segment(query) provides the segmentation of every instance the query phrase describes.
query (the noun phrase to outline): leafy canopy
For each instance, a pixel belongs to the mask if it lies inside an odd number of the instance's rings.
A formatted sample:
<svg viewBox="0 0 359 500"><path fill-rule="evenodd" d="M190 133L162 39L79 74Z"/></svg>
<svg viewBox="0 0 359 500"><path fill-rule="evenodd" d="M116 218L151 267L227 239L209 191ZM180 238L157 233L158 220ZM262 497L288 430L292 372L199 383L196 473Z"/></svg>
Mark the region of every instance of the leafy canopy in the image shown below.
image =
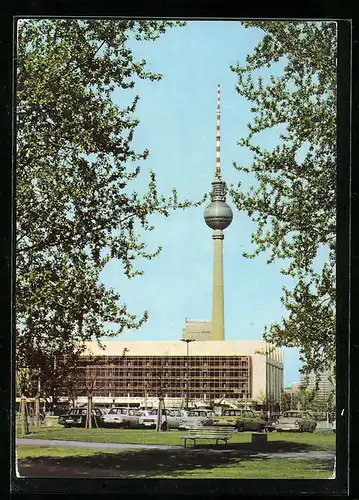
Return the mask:
<svg viewBox="0 0 359 500"><path fill-rule="evenodd" d="M336 24L332 22L242 22L246 28L259 27L264 33L261 41L247 57L244 65L237 64L231 67L238 77L237 92L252 103L253 120L248 125L248 135L239 141L240 146L249 148L253 155L253 163L250 167L234 163L235 167L253 180L253 184L246 192L240 184L230 191L238 210L244 210L256 224L256 232L251 236L255 249L253 253L244 253L245 257L252 258L264 252L268 255L268 263L281 259L289 264L280 272L295 279L294 289L283 288L282 301L289 314L279 323L275 323L265 330L264 339L280 346L299 347L304 370L320 372L335 361L335 255L336 233ZM269 150L261 147L258 134L276 127L286 130L280 135L280 143ZM329 255L322 265L318 265L317 256L324 251ZM263 71L269 73L269 78L265 78Z"/></svg>
<svg viewBox="0 0 359 500"><path fill-rule="evenodd" d="M136 109L139 98L134 91L138 78L156 82L162 76L148 70L146 60L137 60L131 51L131 43L151 43L175 23L163 21L43 19L22 21L18 27L16 98L17 112L16 227L16 265L17 359L20 366L47 366L49 359L73 353L79 342L119 333L125 328L139 328L147 319L147 311L140 318L129 312L120 294L100 283L99 274L110 259L116 259L122 264L124 273L129 279L143 272L134 266L138 258L151 259L160 253L161 247L147 251L144 234L153 228L148 219L158 213L167 217L171 209L184 208L193 205L188 201L179 202L176 189L168 198L157 192L155 172L150 172L147 192L140 194L130 184L141 175L141 165L149 154L149 150L135 151L131 143L137 126ZM120 100L130 104L120 106L112 101L114 90L120 90ZM117 324L116 333L106 327L108 322Z"/></svg>

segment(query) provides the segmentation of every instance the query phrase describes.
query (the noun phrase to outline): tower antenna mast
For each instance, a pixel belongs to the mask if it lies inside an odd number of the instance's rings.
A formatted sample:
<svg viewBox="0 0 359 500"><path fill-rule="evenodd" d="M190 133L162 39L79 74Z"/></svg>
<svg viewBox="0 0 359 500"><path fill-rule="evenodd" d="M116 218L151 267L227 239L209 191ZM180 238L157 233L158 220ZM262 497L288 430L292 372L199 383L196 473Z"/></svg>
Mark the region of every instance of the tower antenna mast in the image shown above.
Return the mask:
<svg viewBox="0 0 359 500"><path fill-rule="evenodd" d="M220 141L221 137L220 130L220 84L218 84L217 93L217 114L216 135L216 176L219 180L221 178L220 159Z"/></svg>

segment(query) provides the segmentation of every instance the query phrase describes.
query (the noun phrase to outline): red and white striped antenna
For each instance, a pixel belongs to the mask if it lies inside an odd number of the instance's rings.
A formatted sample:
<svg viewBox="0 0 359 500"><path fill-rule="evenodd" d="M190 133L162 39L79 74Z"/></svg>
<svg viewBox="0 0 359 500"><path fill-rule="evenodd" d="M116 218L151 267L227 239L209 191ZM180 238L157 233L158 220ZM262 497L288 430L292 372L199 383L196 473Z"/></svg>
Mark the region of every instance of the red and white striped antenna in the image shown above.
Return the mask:
<svg viewBox="0 0 359 500"><path fill-rule="evenodd" d="M216 177L219 178L221 177L220 164L220 84L218 84L217 95L217 116L216 137Z"/></svg>

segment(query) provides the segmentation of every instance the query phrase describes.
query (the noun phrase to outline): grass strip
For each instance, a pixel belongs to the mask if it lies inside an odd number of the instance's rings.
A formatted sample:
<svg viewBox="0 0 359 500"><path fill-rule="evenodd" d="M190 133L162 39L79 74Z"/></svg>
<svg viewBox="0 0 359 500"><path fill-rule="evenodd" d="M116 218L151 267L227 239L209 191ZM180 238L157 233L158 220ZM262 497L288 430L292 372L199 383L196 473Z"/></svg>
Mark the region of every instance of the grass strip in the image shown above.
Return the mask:
<svg viewBox="0 0 359 500"><path fill-rule="evenodd" d="M25 437L29 439L43 439L76 441L110 443L137 444L158 444L183 446L183 441L180 436L186 435L186 431L157 432L150 429L129 429L97 428L93 429L73 428L65 428L58 426L49 427L43 426L36 428L32 428L31 433L25 436L17 433L17 437ZM330 433L291 433L287 432L279 433L268 433L268 444L281 442L283 445L283 449L303 451L330 451L335 449L335 435ZM242 433L234 433L228 444L247 443L251 442L251 432L246 432Z"/></svg>
<svg viewBox="0 0 359 500"><path fill-rule="evenodd" d="M176 452L160 450L153 450L147 451L126 449L122 450L115 450L19 445L17 449L17 456L21 474L30 476L33 468L41 472L61 470L65 474L74 475L78 477L99 474L103 477L115 477L122 474L129 478L223 479L228 478L233 479L327 479L332 475L333 459L291 458L271 458L244 456L229 456L225 453L209 453L205 450L193 452L181 449Z"/></svg>
<svg viewBox="0 0 359 500"><path fill-rule="evenodd" d="M174 476L177 478L184 479L283 479L329 479L332 474L333 466L333 460L295 459L271 459L262 459L240 460L235 464L230 466L218 467L208 470L199 469L195 470L182 471ZM157 474L153 478L173 478L173 475Z"/></svg>

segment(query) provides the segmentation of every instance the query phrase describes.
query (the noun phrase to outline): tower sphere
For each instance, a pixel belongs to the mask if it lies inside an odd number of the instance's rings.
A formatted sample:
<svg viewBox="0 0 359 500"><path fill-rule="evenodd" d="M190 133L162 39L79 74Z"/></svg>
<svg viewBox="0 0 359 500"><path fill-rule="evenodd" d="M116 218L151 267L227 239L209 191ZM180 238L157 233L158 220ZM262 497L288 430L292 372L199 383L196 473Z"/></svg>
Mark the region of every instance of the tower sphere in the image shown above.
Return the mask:
<svg viewBox="0 0 359 500"><path fill-rule="evenodd" d="M204 219L206 223L210 228L214 229L223 229L227 228L230 224L233 218L233 213L231 208L226 202L222 201L212 201L206 208L204 214Z"/></svg>

